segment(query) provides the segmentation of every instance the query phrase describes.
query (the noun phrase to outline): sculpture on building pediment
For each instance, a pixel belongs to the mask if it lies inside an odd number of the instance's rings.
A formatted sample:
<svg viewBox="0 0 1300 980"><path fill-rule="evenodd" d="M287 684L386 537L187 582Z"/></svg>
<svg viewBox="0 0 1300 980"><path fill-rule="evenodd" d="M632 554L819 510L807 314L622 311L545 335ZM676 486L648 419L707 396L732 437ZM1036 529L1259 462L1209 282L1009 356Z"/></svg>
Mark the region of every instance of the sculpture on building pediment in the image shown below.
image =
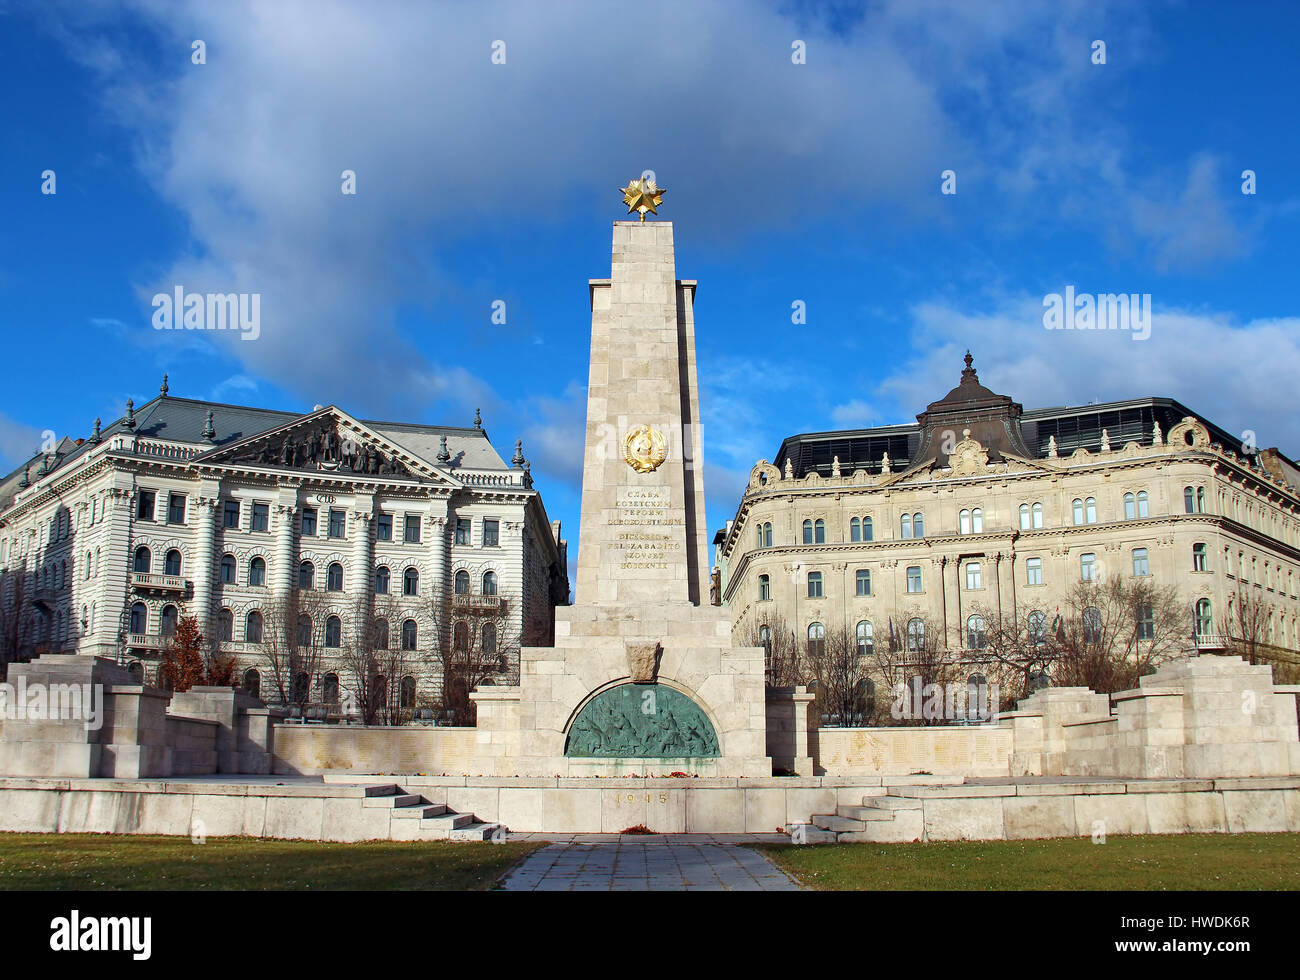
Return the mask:
<svg viewBox="0 0 1300 980"><path fill-rule="evenodd" d="M988 462L989 454L979 441L971 438L971 431L968 427L962 431L963 438L955 446L953 452L949 454L949 463L953 476L967 476L985 474L989 469Z"/></svg>
<svg viewBox="0 0 1300 980"><path fill-rule="evenodd" d="M891 463L887 452L882 454L881 471L882 474L891 474Z"/></svg>
<svg viewBox="0 0 1300 980"><path fill-rule="evenodd" d="M1054 435L1049 435L1048 452L1048 458L1058 458L1059 456L1057 444Z"/></svg>
<svg viewBox="0 0 1300 980"><path fill-rule="evenodd" d="M351 433L342 434L332 424L305 432L287 432L277 443L272 437L262 440L231 456L231 462L245 463L320 471L352 472L358 474L411 476L410 471L393 457L384 453L378 446Z"/></svg>
<svg viewBox="0 0 1300 980"><path fill-rule="evenodd" d="M841 469L839 457L837 455L833 457L831 475L833 479L841 479Z"/></svg>
<svg viewBox="0 0 1300 980"><path fill-rule="evenodd" d="M1104 428L1102 430L1100 452L1111 452L1111 446L1109 438L1108 429Z"/></svg>

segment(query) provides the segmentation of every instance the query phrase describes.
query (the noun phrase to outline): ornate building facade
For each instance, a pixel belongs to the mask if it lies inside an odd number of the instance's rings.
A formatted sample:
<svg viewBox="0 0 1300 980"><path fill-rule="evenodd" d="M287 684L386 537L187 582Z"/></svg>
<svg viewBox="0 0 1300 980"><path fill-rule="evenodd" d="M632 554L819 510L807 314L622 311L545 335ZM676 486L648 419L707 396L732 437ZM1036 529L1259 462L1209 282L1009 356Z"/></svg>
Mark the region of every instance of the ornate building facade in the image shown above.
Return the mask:
<svg viewBox="0 0 1300 980"><path fill-rule="evenodd" d="M148 679L156 677L158 658L180 617L194 615L204 636L233 658L246 686L278 701L267 653L280 615L292 607L300 644L321 650L294 684L309 687L302 700L329 702L355 683L346 676L344 651L366 646L403 651L401 677L391 678L393 696L409 707L439 705L447 655L499 657L491 672L498 683L517 682L519 646L552 643L555 605L568 602L566 545L548 517L518 443L509 465L495 451L478 417L473 428L360 421L333 406L296 414L171 397L165 380L159 396L102 430L98 419L89 439L62 442L0 483L0 600L10 658L48 650L114 657Z"/></svg>
<svg viewBox="0 0 1300 980"><path fill-rule="evenodd" d="M774 463L758 462L733 520L715 537L719 593L738 628L762 630L779 621L798 643L815 642L829 629L847 628L863 654L909 648L929 623L943 629L940 646L957 655L979 649L989 616L1048 626L1071 586L1116 572L1175 585L1187 606L1188 647L1221 647L1223 621L1243 593L1258 597L1269 613L1262 641L1283 651L1300 649L1300 468L1275 450L1257 450L1170 399L1157 398L1031 411L981 385L968 352L960 384L917 416L917 424L793 436L784 441Z"/></svg>

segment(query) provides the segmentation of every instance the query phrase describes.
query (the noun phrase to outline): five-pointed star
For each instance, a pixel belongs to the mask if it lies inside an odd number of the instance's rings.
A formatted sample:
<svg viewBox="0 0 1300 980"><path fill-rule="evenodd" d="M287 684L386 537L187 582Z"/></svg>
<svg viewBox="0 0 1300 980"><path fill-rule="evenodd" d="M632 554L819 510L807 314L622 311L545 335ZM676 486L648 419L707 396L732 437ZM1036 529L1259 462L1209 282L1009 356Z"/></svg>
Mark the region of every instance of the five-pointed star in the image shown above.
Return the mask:
<svg viewBox="0 0 1300 980"><path fill-rule="evenodd" d="M620 188L624 195L624 202L628 207L628 213L638 212L642 222L647 212L657 214L657 206L662 203L662 199L665 189L658 187L653 179L649 178L630 180L628 187Z"/></svg>

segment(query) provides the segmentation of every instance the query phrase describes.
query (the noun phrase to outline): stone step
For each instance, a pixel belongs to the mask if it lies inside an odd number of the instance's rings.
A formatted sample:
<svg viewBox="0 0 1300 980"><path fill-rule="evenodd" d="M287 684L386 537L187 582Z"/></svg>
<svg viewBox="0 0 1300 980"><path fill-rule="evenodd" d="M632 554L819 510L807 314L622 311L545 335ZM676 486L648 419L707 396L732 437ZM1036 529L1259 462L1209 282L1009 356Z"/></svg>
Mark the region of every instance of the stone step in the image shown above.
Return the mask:
<svg viewBox="0 0 1300 980"><path fill-rule="evenodd" d="M864 829L860 831L842 833L838 835L838 843L906 843L917 839L917 835L913 834L891 822L887 823L876 822L864 825Z"/></svg>
<svg viewBox="0 0 1300 980"><path fill-rule="evenodd" d="M509 834L509 829L498 823L476 822L463 827L451 830L448 839L455 841L485 841L494 840L499 834Z"/></svg>
<svg viewBox="0 0 1300 980"><path fill-rule="evenodd" d="M414 819L428 819L442 815L447 812L446 804L438 804L416 803L418 804L394 807L392 817Z"/></svg>
<svg viewBox="0 0 1300 980"><path fill-rule="evenodd" d="M860 821L892 821L896 811L889 809L867 805L861 806L842 806L837 808L838 816Z"/></svg>
<svg viewBox="0 0 1300 980"><path fill-rule="evenodd" d="M809 824L789 824L786 829L791 836L792 843L799 844L812 844L833 843L837 842L837 834L833 831L825 830Z"/></svg>
<svg viewBox="0 0 1300 980"><path fill-rule="evenodd" d="M373 797L379 797L395 795L401 792L399 785L394 784L376 784L364 786L364 796L368 798Z"/></svg>
<svg viewBox="0 0 1300 980"><path fill-rule="evenodd" d="M443 839L450 839L451 832L467 827L476 822L474 815L470 813L447 813L421 820L418 824L419 834L422 838Z"/></svg>
<svg viewBox="0 0 1300 980"><path fill-rule="evenodd" d="M404 794L397 793L388 795L374 796L368 796L363 799L363 806L374 808L393 808L414 806L424 802L421 796L412 794Z"/></svg>
<svg viewBox="0 0 1300 980"><path fill-rule="evenodd" d="M812 816L813 825L823 830L831 831L835 833L853 832L862 830L865 826L865 821L834 815L817 814Z"/></svg>
<svg viewBox="0 0 1300 980"><path fill-rule="evenodd" d="M863 806L894 810L915 810L922 809L923 805L922 800L915 798L888 795L884 796L863 796Z"/></svg>

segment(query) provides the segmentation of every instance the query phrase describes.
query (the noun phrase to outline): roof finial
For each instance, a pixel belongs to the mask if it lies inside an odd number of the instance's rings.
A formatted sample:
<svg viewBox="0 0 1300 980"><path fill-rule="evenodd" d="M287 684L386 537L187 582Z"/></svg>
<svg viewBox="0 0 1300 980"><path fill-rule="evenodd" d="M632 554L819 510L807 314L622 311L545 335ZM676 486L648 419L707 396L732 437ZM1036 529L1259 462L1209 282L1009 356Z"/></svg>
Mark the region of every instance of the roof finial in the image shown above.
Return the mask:
<svg viewBox="0 0 1300 980"><path fill-rule="evenodd" d="M482 425L481 410L476 407L475 415L474 420L474 424L475 428L481 429Z"/></svg>
<svg viewBox="0 0 1300 980"><path fill-rule="evenodd" d="M962 373L961 378L963 383L970 381L978 384L978 377L976 372L973 367L973 356L968 348L964 357L965 367Z"/></svg>
<svg viewBox="0 0 1300 980"><path fill-rule="evenodd" d="M517 468L523 465L525 461L522 452L522 440L517 438L515 445L515 450L511 461L512 465Z"/></svg>
<svg viewBox="0 0 1300 980"><path fill-rule="evenodd" d="M447 444L447 436L444 434L440 436L440 448L436 456L437 461L441 463L447 463L450 459L450 455Z"/></svg>
<svg viewBox="0 0 1300 980"><path fill-rule="evenodd" d="M165 372L160 388L160 395L165 397L169 394L168 376Z"/></svg>
<svg viewBox="0 0 1300 980"><path fill-rule="evenodd" d="M201 434L204 439L209 442L215 442L214 411L210 408L206 415L205 424Z"/></svg>
<svg viewBox="0 0 1300 980"><path fill-rule="evenodd" d="M134 403L132 398L128 397L126 404L126 416L123 424L127 429L134 430L136 423L134 411Z"/></svg>
<svg viewBox="0 0 1300 980"><path fill-rule="evenodd" d="M30 462L24 466L23 476L19 484L20 488L24 489L30 486L30 478L29 474L30 466Z"/></svg>

